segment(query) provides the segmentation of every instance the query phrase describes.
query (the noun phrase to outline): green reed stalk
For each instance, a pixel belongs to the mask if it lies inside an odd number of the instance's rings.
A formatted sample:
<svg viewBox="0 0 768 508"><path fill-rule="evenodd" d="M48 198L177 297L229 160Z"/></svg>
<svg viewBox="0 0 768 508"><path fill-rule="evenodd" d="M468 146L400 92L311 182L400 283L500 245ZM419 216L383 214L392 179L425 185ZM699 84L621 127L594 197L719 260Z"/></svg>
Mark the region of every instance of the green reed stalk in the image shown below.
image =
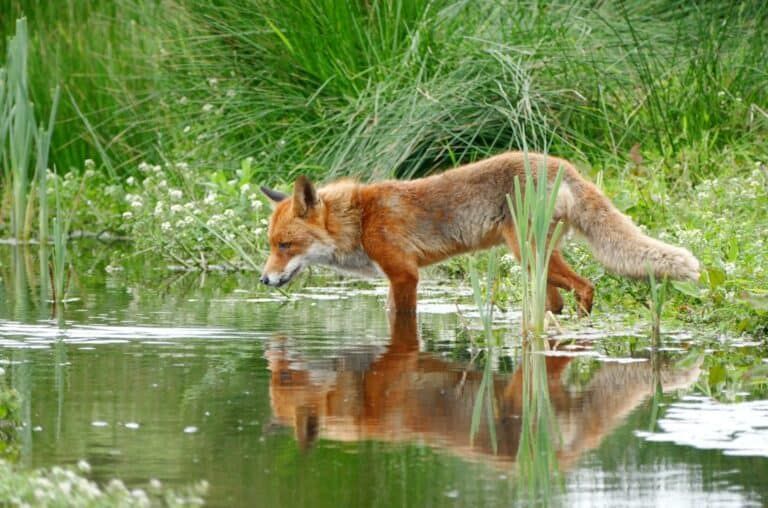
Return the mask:
<svg viewBox="0 0 768 508"><path fill-rule="evenodd" d="M12 182L11 236L21 240L29 235L24 230L27 211L27 193L29 185L29 172L34 134L34 109L28 95L28 73L27 69L28 39L26 19L21 17L16 24L16 33L9 43L8 48L6 97L4 101L5 111L4 128L8 132L1 137L7 137L10 158L8 162L10 169L5 172Z"/></svg>
<svg viewBox="0 0 768 508"><path fill-rule="evenodd" d="M657 348L661 346L660 327L660 323L663 307L667 297L668 279L665 277L661 284L657 283L653 270L649 262L647 268L649 275L649 292L650 299L648 304L651 320L651 331L653 347Z"/></svg>
<svg viewBox="0 0 768 508"><path fill-rule="evenodd" d="M8 158L8 154L5 148L7 140L10 122L10 105L7 96L7 74L6 69L0 67L0 167L2 167L2 181L6 183L10 182L10 168ZM2 217L2 212L6 197L4 192L0 197L0 217Z"/></svg>
<svg viewBox="0 0 768 508"><path fill-rule="evenodd" d="M60 89L57 85L54 93L54 97L49 119L47 131L44 127L40 126L37 132L36 141L36 165L39 205L39 241L41 245L47 243L48 239L48 218L47 185L48 165L50 146L57 112Z"/></svg>
<svg viewBox="0 0 768 508"><path fill-rule="evenodd" d="M548 171L545 159L540 165L535 180L526 148L525 165L525 185L521 186L519 178L515 176L514 200L508 196L508 202L515 225L521 260L523 292L523 335L531 332L538 337L543 333L546 308L547 275L550 257L562 232L562 223L552 226L557 196L563 175L563 167L559 169L548 193Z"/></svg>

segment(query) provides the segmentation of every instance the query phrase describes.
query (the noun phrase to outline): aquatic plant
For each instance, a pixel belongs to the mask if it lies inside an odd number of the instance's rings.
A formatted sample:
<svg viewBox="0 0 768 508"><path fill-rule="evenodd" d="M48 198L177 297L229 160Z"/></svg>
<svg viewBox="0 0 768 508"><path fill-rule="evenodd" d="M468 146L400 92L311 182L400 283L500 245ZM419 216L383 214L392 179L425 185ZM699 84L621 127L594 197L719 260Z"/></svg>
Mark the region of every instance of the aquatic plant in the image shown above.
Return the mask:
<svg viewBox="0 0 768 508"><path fill-rule="evenodd" d="M550 186L546 158L536 167L536 177L526 150L525 165L525 183L521 184L520 180L516 175L514 189L514 199L508 196L508 203L515 226L517 241L520 253L523 306L522 332L525 338L530 333L538 337L543 334L546 314L547 286L548 267L551 255L561 236L563 225L559 222L553 226L555 204L563 175L563 168L560 167L554 180Z"/></svg>
<svg viewBox="0 0 768 508"><path fill-rule="evenodd" d="M35 125L33 105L29 97L28 88L28 40L26 19L22 18L16 21L16 32L9 42L7 50L7 68L4 74L4 79L0 84L0 95L4 96L0 101L0 139L2 151L8 150L8 156L3 156L4 176L6 192L10 192L9 196L3 199L11 201L11 211L10 232L12 237L20 240L28 238L27 218L28 190L30 183L30 169Z"/></svg>
<svg viewBox="0 0 768 508"><path fill-rule="evenodd" d="M479 275L474 263L470 263L470 276L474 300L483 328L484 367L483 374L474 403L472 414L469 440L473 443L479 429L479 425L483 418L483 407L485 407L485 419L488 425L491 444L495 453L497 449L497 444L495 423L497 411L493 379L493 369L495 353L500 344L494 340L492 327L496 288L498 287L498 279L496 271L497 261L497 256L494 251L489 258L485 288L485 294L481 288Z"/></svg>
<svg viewBox="0 0 768 508"><path fill-rule="evenodd" d="M517 454L517 464L520 477L521 493L531 499L549 499L558 486L562 487L563 478L560 472L557 453L562 443L554 409L550 397L545 353L548 348L545 339L539 336L535 336L531 339L522 343L521 364L523 383L520 439Z"/></svg>
<svg viewBox="0 0 768 508"><path fill-rule="evenodd" d="M651 320L651 334L654 346L657 350L661 345L661 340L660 331L662 310L667 297L668 280L665 276L661 284L657 282L650 264L648 264L649 284L649 296L648 307Z"/></svg>
<svg viewBox="0 0 768 508"><path fill-rule="evenodd" d="M20 450L18 431L22 424L20 409L20 403L18 394L14 389L6 387L4 381L0 380L0 461L14 461L19 458Z"/></svg>

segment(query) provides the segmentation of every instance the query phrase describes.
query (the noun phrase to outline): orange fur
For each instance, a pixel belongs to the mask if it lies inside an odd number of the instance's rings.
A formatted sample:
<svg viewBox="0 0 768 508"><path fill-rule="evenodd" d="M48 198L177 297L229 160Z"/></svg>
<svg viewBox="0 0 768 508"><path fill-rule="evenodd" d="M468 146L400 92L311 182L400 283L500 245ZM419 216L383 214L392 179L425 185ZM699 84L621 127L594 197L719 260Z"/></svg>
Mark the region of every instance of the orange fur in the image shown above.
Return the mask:
<svg viewBox="0 0 768 508"><path fill-rule="evenodd" d="M681 279L697 279L700 265L692 253L646 236L592 184L584 179L569 162L555 157L510 152L425 178L408 181L386 181L364 185L346 179L317 189L304 176L296 180L292 197L261 187L275 204L269 227L270 254L263 271L262 282L277 287L288 282L308 264L319 264L365 276L385 275L390 281L390 307L398 312L413 312L416 307L416 293L420 267L433 264L455 255L506 243L519 259L519 248L506 196L512 192L516 176L523 182L527 155L534 173L545 163L550 183L562 166L564 175L555 206L555 220L573 228L588 240L597 259L609 269L623 275L640 278L647 276L648 263L657 275ZM552 255L548 273L548 307L555 312L563 307L558 288L574 292L581 312L589 312L592 306L593 285L570 269L557 248Z"/></svg>
<svg viewBox="0 0 768 508"><path fill-rule="evenodd" d="M390 323L391 340L384 351L360 349L329 354L335 361L307 357L282 338L269 342L266 354L271 374L270 399L274 422L293 428L301 449L307 449L319 438L350 441L371 439L398 442L415 440L438 447L462 457L481 458L508 463L515 460L520 439L524 395L522 366L512 374L495 373L492 379L495 437L490 434L487 420L480 423L474 444L469 439L476 397L486 394L481 388L483 372L461 362L448 360L433 353L420 351L415 315L393 314ZM700 375L700 364L682 368L662 362L655 366L651 362L603 363L583 390L575 390L564 382L563 375L573 356L548 356L539 359L545 362L550 400L561 439L556 440L559 464L566 467L578 460L584 451L595 448L633 410L650 396L658 382L666 391L689 387Z"/></svg>

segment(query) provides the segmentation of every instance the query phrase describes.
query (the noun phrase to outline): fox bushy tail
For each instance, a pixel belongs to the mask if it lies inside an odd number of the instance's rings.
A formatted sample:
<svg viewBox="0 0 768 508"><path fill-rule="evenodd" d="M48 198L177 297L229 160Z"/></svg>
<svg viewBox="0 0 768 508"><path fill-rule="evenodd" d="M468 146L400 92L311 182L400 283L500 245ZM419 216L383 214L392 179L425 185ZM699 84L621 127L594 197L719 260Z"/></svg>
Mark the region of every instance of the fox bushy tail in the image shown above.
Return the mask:
<svg viewBox="0 0 768 508"><path fill-rule="evenodd" d="M565 199L565 215L569 224L585 237L598 261L611 271L620 275L637 278L647 278L649 263L656 277L668 276L673 279L684 280L698 280L701 264L688 250L667 244L644 234L626 215L622 214L598 188L584 179L574 170L568 168L565 173L558 200Z"/></svg>

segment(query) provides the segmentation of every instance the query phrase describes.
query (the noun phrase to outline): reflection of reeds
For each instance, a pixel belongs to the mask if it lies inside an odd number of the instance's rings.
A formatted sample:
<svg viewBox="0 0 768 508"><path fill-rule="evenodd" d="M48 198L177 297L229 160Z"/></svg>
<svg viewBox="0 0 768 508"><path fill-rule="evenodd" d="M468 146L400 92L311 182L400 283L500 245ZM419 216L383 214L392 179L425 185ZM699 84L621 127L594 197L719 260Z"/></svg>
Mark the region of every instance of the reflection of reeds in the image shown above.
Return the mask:
<svg viewBox="0 0 768 508"><path fill-rule="evenodd" d="M470 275L475 303L482 322L484 334L484 343L487 351L482 379L474 403L470 428L470 442L473 442L478 432L484 405L486 409L486 417L489 428L489 434L494 453L497 453L497 444L495 424L495 418L496 410L494 394L493 369L494 347L492 329L492 323L493 309L496 285L497 255L494 251L489 257L485 296L481 290L478 273L474 263L470 263Z"/></svg>
<svg viewBox="0 0 768 508"><path fill-rule="evenodd" d="M544 352L548 348L544 338L536 336L530 340L523 342L522 365L523 386L522 401L521 428L517 459L523 493L530 499L541 498L548 499L561 478L557 458L557 454L561 441L549 392L548 378Z"/></svg>
<svg viewBox="0 0 768 508"><path fill-rule="evenodd" d="M557 195L563 175L563 169L559 169L549 191L546 157L541 158L535 179L526 150L525 165L525 182L522 186L519 179L515 177L514 199L508 197L508 202L515 225L522 269L523 301L523 334L532 333L539 336L543 333L546 308L547 288L547 274L550 257L562 232L562 223L552 226Z"/></svg>
<svg viewBox="0 0 768 508"><path fill-rule="evenodd" d="M55 193L56 215L53 219L53 255L52 268L54 310L56 307L56 303L62 303L65 297L65 285L66 271L67 249L67 237L68 223L64 219L60 200L59 185L58 177L54 182Z"/></svg>

